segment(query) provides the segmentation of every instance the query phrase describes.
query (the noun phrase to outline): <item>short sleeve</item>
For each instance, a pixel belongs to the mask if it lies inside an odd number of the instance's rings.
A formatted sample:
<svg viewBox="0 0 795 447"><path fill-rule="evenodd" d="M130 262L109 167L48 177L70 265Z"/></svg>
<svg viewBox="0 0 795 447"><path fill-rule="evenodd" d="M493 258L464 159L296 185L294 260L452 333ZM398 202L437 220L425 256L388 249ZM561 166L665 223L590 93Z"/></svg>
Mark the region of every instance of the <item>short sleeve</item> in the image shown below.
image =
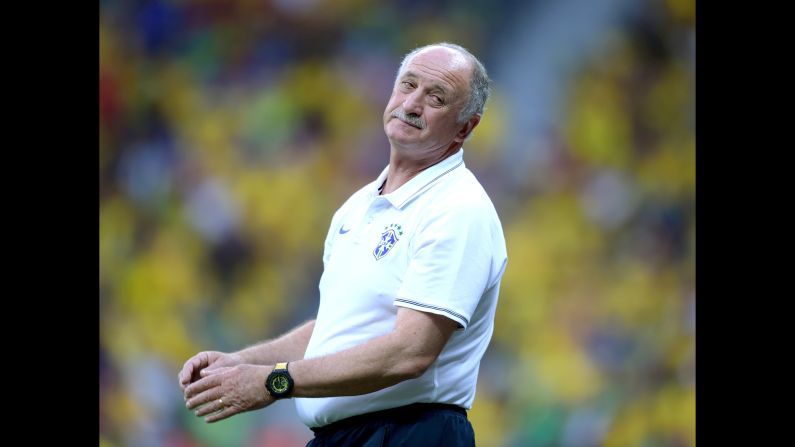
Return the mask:
<svg viewBox="0 0 795 447"><path fill-rule="evenodd" d="M456 206L443 211L437 211L419 225L412 240L409 264L401 286L394 301L394 305L446 316L455 321L465 329L489 283L493 252L489 219L490 213L475 207Z"/></svg>

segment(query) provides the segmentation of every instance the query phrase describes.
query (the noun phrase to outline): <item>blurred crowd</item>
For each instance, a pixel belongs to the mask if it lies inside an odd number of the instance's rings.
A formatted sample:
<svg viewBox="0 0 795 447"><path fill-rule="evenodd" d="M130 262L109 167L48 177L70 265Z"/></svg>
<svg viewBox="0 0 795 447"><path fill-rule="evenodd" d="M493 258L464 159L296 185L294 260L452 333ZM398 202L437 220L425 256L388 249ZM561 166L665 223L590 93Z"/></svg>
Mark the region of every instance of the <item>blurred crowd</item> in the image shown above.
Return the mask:
<svg viewBox="0 0 795 447"><path fill-rule="evenodd" d="M351 193L376 177L389 160L381 118L401 57L416 46L440 40L460 43L482 59L496 84L482 124L464 147L467 166L479 177L494 201L505 231L509 261L503 281L492 342L482 362L476 399L470 414L479 446L691 446L695 444L695 9L690 0L647 0L639 13L595 36L601 44L582 55L566 86L559 121L544 137L549 156L542 174L518 178L501 174L501 166L523 147L509 146L506 119L514 94L500 89L500 79L513 68L489 56L508 40L519 10L545 2L496 1L252 0L157 0L100 2L99 140L100 204L100 283L99 410L100 446L303 446L313 435L295 419L292 401L209 425L186 410L176 376L184 360L200 350L232 351L273 336L315 316L324 239L333 213Z"/></svg>

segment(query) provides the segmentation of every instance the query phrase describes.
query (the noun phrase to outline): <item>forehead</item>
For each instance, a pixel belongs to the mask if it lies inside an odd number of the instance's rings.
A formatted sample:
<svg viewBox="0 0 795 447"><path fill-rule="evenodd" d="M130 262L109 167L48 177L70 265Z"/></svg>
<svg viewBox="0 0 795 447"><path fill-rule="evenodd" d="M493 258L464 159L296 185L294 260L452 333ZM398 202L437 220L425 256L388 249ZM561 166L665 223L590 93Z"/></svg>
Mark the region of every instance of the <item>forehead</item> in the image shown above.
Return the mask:
<svg viewBox="0 0 795 447"><path fill-rule="evenodd" d="M437 82L455 91L465 91L468 87L472 69L470 62L464 55L455 50L443 47L432 47L422 51L414 56L407 64L400 77L411 75L433 82Z"/></svg>

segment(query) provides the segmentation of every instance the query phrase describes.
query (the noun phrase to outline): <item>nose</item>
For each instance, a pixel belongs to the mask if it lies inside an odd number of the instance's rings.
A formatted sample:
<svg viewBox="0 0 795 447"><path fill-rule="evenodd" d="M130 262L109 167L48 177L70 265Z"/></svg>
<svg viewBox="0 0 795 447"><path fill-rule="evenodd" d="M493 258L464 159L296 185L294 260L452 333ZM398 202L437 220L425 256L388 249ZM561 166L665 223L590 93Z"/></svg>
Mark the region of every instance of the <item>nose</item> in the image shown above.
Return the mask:
<svg viewBox="0 0 795 447"><path fill-rule="evenodd" d="M421 116L423 108L422 107L422 96L420 90L416 90L408 94L403 102L402 106L405 112Z"/></svg>

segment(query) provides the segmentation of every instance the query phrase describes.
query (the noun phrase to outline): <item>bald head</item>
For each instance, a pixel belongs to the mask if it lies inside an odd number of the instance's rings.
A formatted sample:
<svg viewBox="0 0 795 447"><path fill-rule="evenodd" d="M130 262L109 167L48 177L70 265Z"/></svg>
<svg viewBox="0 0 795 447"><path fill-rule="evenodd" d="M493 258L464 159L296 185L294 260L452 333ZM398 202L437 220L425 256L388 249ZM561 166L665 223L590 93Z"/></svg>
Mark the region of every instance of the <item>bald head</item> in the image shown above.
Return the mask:
<svg viewBox="0 0 795 447"><path fill-rule="evenodd" d="M458 117L458 122L465 122L474 115L478 115L482 116L485 110L485 104L490 94L491 80L489 79L485 68L479 60L466 49L462 46L445 42L441 42L428 45L414 49L404 57L397 74L398 79L413 59L419 54L431 50L441 50L447 53L453 66L462 66L467 65L471 66L468 97L467 103L461 111Z"/></svg>

